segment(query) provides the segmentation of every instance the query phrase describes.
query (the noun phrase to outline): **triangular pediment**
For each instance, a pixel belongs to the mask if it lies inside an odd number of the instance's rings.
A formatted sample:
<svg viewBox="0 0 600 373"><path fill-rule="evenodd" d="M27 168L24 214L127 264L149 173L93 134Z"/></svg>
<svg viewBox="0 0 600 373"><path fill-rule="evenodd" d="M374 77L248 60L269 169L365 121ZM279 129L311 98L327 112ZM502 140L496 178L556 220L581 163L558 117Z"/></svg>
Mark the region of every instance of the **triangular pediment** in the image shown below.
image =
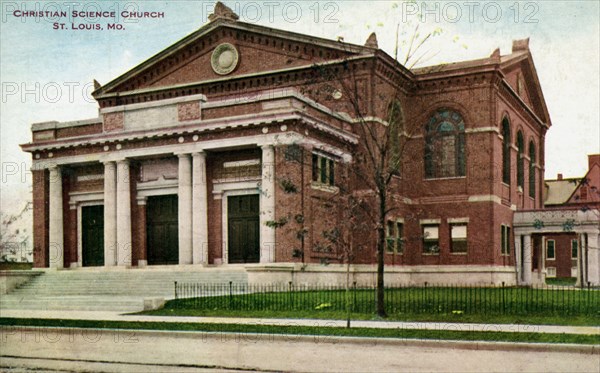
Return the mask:
<svg viewBox="0 0 600 373"><path fill-rule="evenodd" d="M315 63L349 57L355 55L373 53L375 49L356 45L308 36L230 20L217 19L150 58L131 70L96 90L93 94L99 100L103 95L127 92L143 89L161 88L242 76L265 73L303 66L311 66Z"/></svg>
<svg viewBox="0 0 600 373"><path fill-rule="evenodd" d="M506 79L511 87L529 108L546 124L551 125L551 121L535 67L531 54L528 49L514 52L510 55L503 57L501 67Z"/></svg>

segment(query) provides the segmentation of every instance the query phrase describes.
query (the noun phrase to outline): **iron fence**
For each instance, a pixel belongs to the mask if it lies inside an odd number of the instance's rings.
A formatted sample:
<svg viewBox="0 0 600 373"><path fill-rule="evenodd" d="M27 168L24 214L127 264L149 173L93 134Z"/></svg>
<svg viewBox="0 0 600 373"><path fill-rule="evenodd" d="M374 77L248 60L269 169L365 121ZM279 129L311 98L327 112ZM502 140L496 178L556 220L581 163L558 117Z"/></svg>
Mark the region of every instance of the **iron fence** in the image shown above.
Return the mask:
<svg viewBox="0 0 600 373"><path fill-rule="evenodd" d="M500 285L472 286L444 284L440 285L425 284L420 286L385 287L385 301L386 311L391 314L440 313L509 315L547 314L566 315L600 315L600 290L589 288L584 289L562 286L517 287ZM352 312L361 313L371 313L375 311L376 297L376 289L372 286L359 286L354 282L347 290L344 286L324 285L266 284L241 284L231 283L215 284L175 282L174 286L176 302L171 305L176 308L186 308L210 310L267 311L299 311L316 310L345 311L349 306Z"/></svg>

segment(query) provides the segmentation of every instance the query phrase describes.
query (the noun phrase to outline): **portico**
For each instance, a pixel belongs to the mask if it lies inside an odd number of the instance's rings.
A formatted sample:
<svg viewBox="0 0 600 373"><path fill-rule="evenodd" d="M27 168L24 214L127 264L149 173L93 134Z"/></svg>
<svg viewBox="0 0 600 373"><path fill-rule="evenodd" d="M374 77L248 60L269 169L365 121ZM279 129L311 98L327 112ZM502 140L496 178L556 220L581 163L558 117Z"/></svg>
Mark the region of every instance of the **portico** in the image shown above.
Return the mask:
<svg viewBox="0 0 600 373"><path fill-rule="evenodd" d="M546 268L544 248L546 247L544 234L571 232L575 234L579 243L580 253L577 258L577 284L585 286L589 284L597 287L600 283L600 226L598 222L600 215L600 211L596 209L583 210L567 210L520 211L515 213L514 222L515 245L517 252L517 274L519 283L525 285L544 281ZM535 236L539 238L538 254L534 255L532 248L532 238ZM537 268L538 280L533 277L533 259L535 255L538 261Z"/></svg>
<svg viewBox="0 0 600 373"><path fill-rule="evenodd" d="M101 137L82 136L80 143L57 139L48 144L30 146L34 155L34 165L49 182L49 213L48 226L50 266L54 268L79 267L90 265L108 267L141 267L158 264L205 265L236 263L272 263L276 261L276 230L267 223L276 221L277 151L291 145L319 149L341 157L349 157L342 149L300 134L299 128L317 125L329 128L347 141L355 141L354 137L344 131L323 123L305 122L296 112L297 105L289 100L304 100L294 90L279 92L278 114L274 115L267 111L243 119L195 120L190 125L179 116L171 117L173 130L146 129L141 133L137 130L153 126L146 118L154 115L164 119L180 111L172 109L192 104L208 108L241 105L231 101L203 104L205 97L201 95L152 103L145 106L131 105L101 111L102 117L95 121L35 124L33 132L69 128L73 131L84 131L87 126L103 126ZM86 220L91 211L87 206L99 206L102 217L103 256L92 261L81 260L90 249L83 238L89 236L87 229L98 229L98 224L91 228ZM231 198L254 195L258 202L254 210L232 212ZM210 130L222 131L235 121L250 134L229 133L224 137L212 138L204 134ZM244 254L242 250L255 250L233 246L244 245L247 233L257 238L257 256ZM63 205L69 206L75 213L64 215ZM247 99L262 102L264 98ZM121 113L115 120L114 112ZM235 259L229 257L232 251Z"/></svg>

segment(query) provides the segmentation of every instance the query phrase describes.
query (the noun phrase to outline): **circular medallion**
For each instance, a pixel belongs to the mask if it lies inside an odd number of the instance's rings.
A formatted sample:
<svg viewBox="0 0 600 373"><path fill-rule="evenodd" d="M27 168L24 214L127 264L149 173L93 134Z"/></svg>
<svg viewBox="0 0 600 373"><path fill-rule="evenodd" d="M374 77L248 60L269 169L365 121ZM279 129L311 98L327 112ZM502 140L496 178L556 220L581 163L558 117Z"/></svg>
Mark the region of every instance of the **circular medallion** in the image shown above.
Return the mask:
<svg viewBox="0 0 600 373"><path fill-rule="evenodd" d="M212 54L211 59L211 65L213 69L217 74L221 75L225 75L230 73L236 68L239 58L238 52L232 44L228 43L223 43L216 47Z"/></svg>

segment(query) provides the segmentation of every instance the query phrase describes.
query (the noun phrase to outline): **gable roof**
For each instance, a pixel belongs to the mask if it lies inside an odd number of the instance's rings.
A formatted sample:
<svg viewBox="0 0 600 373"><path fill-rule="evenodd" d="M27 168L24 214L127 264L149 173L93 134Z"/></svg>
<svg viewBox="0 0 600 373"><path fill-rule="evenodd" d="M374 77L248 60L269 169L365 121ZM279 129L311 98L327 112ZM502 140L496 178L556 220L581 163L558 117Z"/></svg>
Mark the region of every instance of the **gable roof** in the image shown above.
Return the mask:
<svg viewBox="0 0 600 373"><path fill-rule="evenodd" d="M505 55L501 55L498 48L489 57L485 58L438 65L419 68L410 70L419 78L430 78L441 77L452 74L459 74L480 71L487 69L492 69L499 70L503 75L514 69L520 68L525 76L525 80L531 103L530 105L520 96L516 92L516 88L505 82L515 93L515 95L539 117L546 125L551 126L551 120L543 94L537 73L529 47L529 39L513 41L512 53Z"/></svg>
<svg viewBox="0 0 600 373"><path fill-rule="evenodd" d="M211 21L194 32L185 37L106 84L97 88L91 95L97 99L108 93L114 93L118 88L128 81L145 72L163 61L184 50L212 32L221 29L229 29L233 31L237 31L248 32L261 35L265 37L309 44L318 46L333 51L346 56L367 55L373 54L378 48L370 46L362 46L354 44L301 34L248 23L240 22L230 18L224 17L213 17ZM313 64L309 60L307 65Z"/></svg>

